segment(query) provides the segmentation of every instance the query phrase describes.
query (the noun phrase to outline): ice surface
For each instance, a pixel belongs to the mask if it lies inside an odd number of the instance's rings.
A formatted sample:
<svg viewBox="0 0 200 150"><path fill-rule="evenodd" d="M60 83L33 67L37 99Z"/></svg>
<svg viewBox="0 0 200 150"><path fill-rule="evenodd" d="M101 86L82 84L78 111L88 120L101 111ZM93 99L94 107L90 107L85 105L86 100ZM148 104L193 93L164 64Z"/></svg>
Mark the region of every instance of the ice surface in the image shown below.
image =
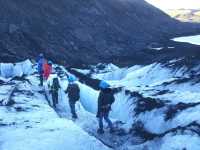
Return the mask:
<svg viewBox="0 0 200 150"><path fill-rule="evenodd" d="M36 149L41 150L45 149L56 150L69 149L76 150L85 149L87 150L110 149L96 138L103 139L107 144L115 145L117 142L116 150L142 150L146 149L151 150L167 150L180 149L195 150L199 148L199 135L192 130L199 130L198 126L192 127L187 126L194 122L199 124L200 104L200 82L194 78L190 78L191 72L185 67L175 68L177 69L169 68L161 64L155 63L147 66L134 66L129 68L107 67L107 70L93 72L92 77L105 80L110 83L112 87L121 87L119 91L115 94L115 101L112 106L112 110L110 114L112 121L120 121L125 124L122 126L128 135L122 137L117 135L113 136L108 133L108 128L105 127L106 134L98 137L96 133L98 126L98 122L96 118L97 102L99 91L95 90L87 85L77 81L80 88L80 100L76 105L76 109L79 119L74 122L71 121L71 115L68 102L68 95L64 92L68 86L68 82L65 76L59 79L61 86L59 93L59 103L56 108L57 113L51 108L52 104L52 100L49 88L55 75L51 75L49 79L44 83L45 87L38 87L39 79L37 75L29 75L26 77L32 84L32 85L27 82L12 81L1 76L1 80L9 81L9 84L0 86L0 104L2 99L6 99L13 87L17 84L18 91L13 95L13 99L16 103L11 107L0 106L0 149L5 150L27 150ZM135 145L136 141L134 134L128 134L130 130L138 121L142 123L145 130L156 135L161 135L154 139L145 141ZM164 104L163 106L158 108L151 104L145 105L145 101L149 101L148 97ZM15 75L21 75L22 69L17 65ZM196 72L193 76L198 75L200 65L191 69ZM185 58L171 60L168 64L173 64ZM142 97L131 95L131 91L140 94ZM136 114L135 109L139 107L142 111ZM46 100L43 89L50 103L50 105ZM144 110L148 107L153 107L149 110ZM63 72L68 73L62 66ZM87 72L78 70L84 74ZM188 77L190 80L183 80ZM178 130L178 128L183 128L183 130ZM32 65L28 63L31 69ZM56 64L54 67L58 67Z"/></svg>
<svg viewBox="0 0 200 150"><path fill-rule="evenodd" d="M8 64L2 63L0 64L1 70L1 76L5 78L13 77L14 65L11 63L6 63Z"/></svg>
<svg viewBox="0 0 200 150"><path fill-rule="evenodd" d="M142 112L138 115L134 116L134 108L138 106L132 102L138 101L134 97L130 97L125 94L124 95L122 90L116 97L119 104L114 103L115 110L113 110L111 114L116 113L114 116L117 114L122 121L128 122L128 120L135 122L139 121L143 123L144 127L148 132L158 134L158 135L179 127L185 127L192 122L199 121L198 115L200 106L198 105L200 98L199 91L199 82L193 82L193 78L190 78L191 74L186 67L182 67L174 69L172 69L157 63L145 66L138 66L133 70L129 72L129 68L120 68L112 72L106 73L101 73L93 74L92 77L95 78L107 80L113 87L124 87L124 89L131 91L138 92L145 97L150 97L154 99L158 99L166 104L161 108L156 108L150 111ZM169 150L174 149L195 149L199 146L199 142L197 142L198 136L194 133L187 133L187 132L182 135L176 134L168 134L162 138L162 137L137 146L127 146L126 148L131 150L136 149L153 149L165 149ZM128 117L132 119L128 119L127 110L123 110L123 107L123 106L130 105L124 108L133 108L129 110L134 117ZM184 58L170 60L169 64L173 64L184 59ZM166 115L167 111L172 114L172 118L166 121ZM191 69L196 71L195 72L197 75L199 71L199 65ZM176 108L177 112L173 110L170 110L170 106ZM189 143L185 143L181 145L188 137ZM121 108L122 112L115 108ZM186 106L184 110L181 105ZM168 141L170 144L167 148L167 143ZM128 103L122 103L128 100ZM191 80L183 80L187 78ZM190 107L190 103L192 106L194 103L194 106ZM121 104L121 107L116 106ZM154 146L158 144L158 147Z"/></svg>
<svg viewBox="0 0 200 150"><path fill-rule="evenodd" d="M54 110L50 107L45 99L44 95L39 92L42 89L38 89L37 86L36 77L30 77L32 84L24 83L19 84L18 89L25 92L21 93L17 93L13 98L15 102L14 106L6 107L0 107L0 149L3 150L52 150L64 150L68 149L73 150L110 150L95 138L91 136L75 124L70 120L60 118ZM11 86L0 87L6 92L10 91ZM34 92L34 95L29 95L29 93ZM4 93L0 93L1 96ZM22 94L26 92L28 94Z"/></svg>
<svg viewBox="0 0 200 150"><path fill-rule="evenodd" d="M171 40L173 40L179 42L184 42L193 44L198 45L200 45L200 35L195 35L197 36L190 36L182 37L178 37Z"/></svg>
<svg viewBox="0 0 200 150"><path fill-rule="evenodd" d="M33 72L32 63L31 64L30 60L28 60L14 64L10 63L1 63L0 66L1 77L8 78L17 77L21 77L23 75L28 75L32 73Z"/></svg>

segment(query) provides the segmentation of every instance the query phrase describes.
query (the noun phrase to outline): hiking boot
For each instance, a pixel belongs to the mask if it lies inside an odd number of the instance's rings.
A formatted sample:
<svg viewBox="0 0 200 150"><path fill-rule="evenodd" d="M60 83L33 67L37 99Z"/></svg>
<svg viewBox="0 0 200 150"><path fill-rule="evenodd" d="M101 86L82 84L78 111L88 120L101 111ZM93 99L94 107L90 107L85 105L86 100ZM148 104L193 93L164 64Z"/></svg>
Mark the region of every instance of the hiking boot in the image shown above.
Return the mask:
<svg viewBox="0 0 200 150"><path fill-rule="evenodd" d="M97 132L99 134L104 134L104 130L102 129L98 129Z"/></svg>
<svg viewBox="0 0 200 150"><path fill-rule="evenodd" d="M78 117L79 116L76 115L72 116L72 119L78 119Z"/></svg>

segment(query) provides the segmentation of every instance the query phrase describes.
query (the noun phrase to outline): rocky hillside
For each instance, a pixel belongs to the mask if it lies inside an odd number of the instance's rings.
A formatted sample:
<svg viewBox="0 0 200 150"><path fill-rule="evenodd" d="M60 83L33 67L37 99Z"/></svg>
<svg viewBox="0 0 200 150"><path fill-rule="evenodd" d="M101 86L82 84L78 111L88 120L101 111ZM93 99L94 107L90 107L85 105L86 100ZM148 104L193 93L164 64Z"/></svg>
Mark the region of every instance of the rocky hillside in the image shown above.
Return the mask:
<svg viewBox="0 0 200 150"><path fill-rule="evenodd" d="M178 35L200 32L200 27L196 25L181 23L171 18L156 8L142 0L123 1L119 0L89 0L85 1L79 0L60 0L59 2L55 0L28 0L24 1L8 0L4 1L0 0L1 7L0 12L0 50L1 54L0 59L3 61L14 61L23 59L29 57L35 58L40 52L44 52L49 57L55 61L64 64L76 66L80 66L84 64L92 64L100 62L111 62L118 64L124 60L130 60L129 63L137 57L139 59L144 57L143 53L139 50L143 49L153 42L162 41Z"/></svg>
<svg viewBox="0 0 200 150"><path fill-rule="evenodd" d="M180 9L176 10L173 9L165 11L171 16L181 21L186 22L196 22L200 23L200 9Z"/></svg>

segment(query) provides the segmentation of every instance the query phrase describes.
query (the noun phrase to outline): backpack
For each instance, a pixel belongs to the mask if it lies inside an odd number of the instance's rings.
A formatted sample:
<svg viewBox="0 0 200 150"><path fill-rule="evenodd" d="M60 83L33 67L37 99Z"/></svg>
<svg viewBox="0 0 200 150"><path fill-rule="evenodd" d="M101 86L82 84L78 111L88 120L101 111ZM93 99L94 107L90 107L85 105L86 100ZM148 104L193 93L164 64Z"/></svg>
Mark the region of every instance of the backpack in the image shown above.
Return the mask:
<svg viewBox="0 0 200 150"><path fill-rule="evenodd" d="M109 88L101 90L98 98L98 106L97 117L99 116L101 112L106 113L110 111L111 110L111 106L114 101L115 101L114 94L111 89L107 89Z"/></svg>
<svg viewBox="0 0 200 150"><path fill-rule="evenodd" d="M112 105L114 102L115 101L114 94L111 89L107 88L108 89L104 89L103 95L104 95L106 103Z"/></svg>
<svg viewBox="0 0 200 150"><path fill-rule="evenodd" d="M72 101L76 102L77 101L80 99L80 90L78 84L74 83L75 84L69 84L66 92L68 93L69 100Z"/></svg>
<svg viewBox="0 0 200 150"><path fill-rule="evenodd" d="M58 91L60 87L59 81L58 78L53 78L52 89L54 91Z"/></svg>
<svg viewBox="0 0 200 150"><path fill-rule="evenodd" d="M114 93L111 93L110 95L109 104L112 105L113 104L115 100Z"/></svg>

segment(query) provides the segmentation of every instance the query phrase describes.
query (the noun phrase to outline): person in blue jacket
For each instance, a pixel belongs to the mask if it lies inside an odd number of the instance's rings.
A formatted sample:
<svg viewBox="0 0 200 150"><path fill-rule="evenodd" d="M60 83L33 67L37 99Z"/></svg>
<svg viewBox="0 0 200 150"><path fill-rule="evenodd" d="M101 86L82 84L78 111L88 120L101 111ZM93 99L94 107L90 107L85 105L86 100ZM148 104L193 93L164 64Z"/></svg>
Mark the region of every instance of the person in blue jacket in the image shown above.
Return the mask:
<svg viewBox="0 0 200 150"><path fill-rule="evenodd" d="M37 61L37 68L40 80L40 84L38 85L43 86L43 79L44 69L45 59L43 54L41 53L39 56L38 60Z"/></svg>

